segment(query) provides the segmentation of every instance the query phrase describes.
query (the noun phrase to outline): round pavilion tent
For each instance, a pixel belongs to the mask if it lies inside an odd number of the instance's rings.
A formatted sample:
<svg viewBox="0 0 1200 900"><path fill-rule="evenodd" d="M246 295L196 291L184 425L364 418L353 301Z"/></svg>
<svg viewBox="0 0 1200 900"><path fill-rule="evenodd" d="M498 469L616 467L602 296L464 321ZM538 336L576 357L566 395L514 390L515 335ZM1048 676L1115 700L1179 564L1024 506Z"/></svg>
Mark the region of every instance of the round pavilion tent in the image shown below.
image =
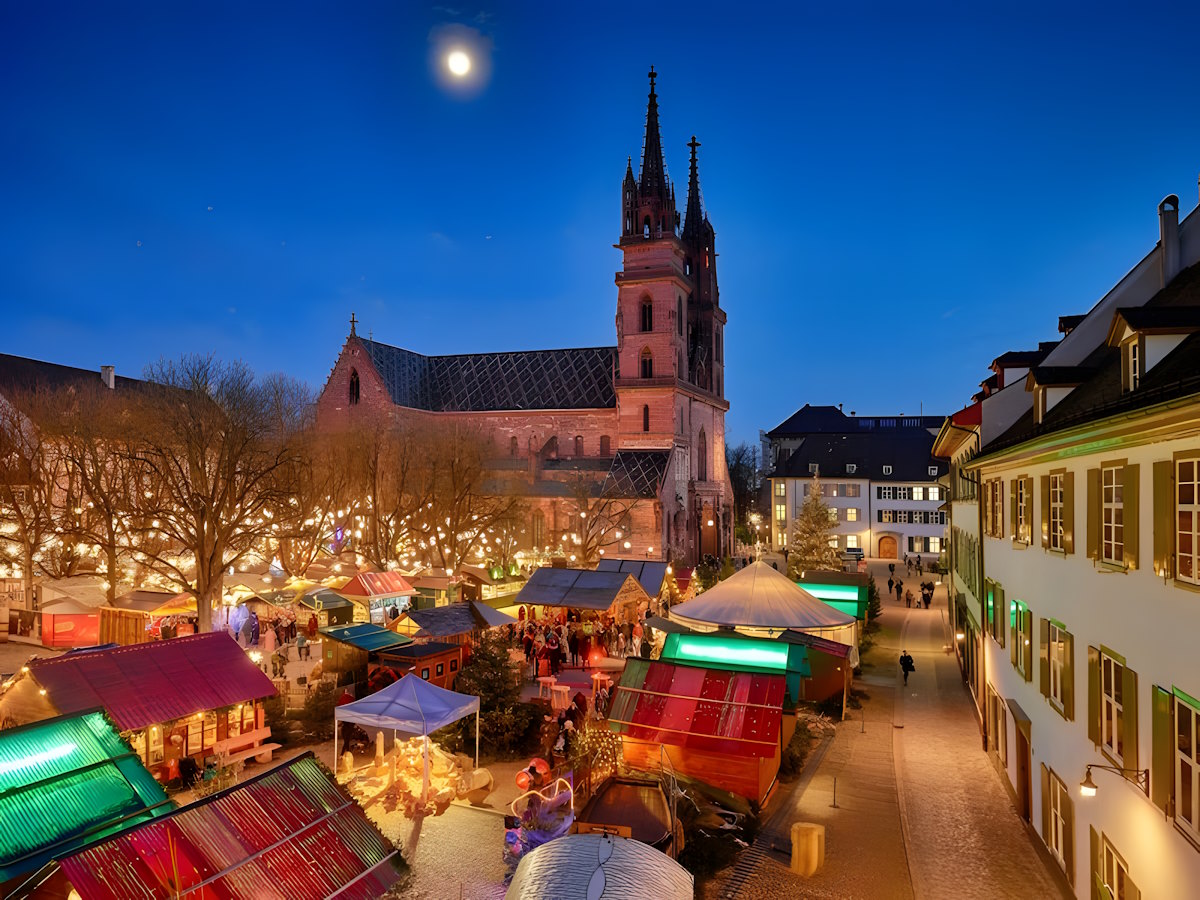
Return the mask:
<svg viewBox="0 0 1200 900"><path fill-rule="evenodd" d="M694 894L694 878L685 868L662 852L634 839L597 834L572 834L550 841L529 852L520 862L505 896L506 900L540 900L549 896L561 900L638 900L651 895L662 900L690 900Z"/></svg>
<svg viewBox="0 0 1200 900"><path fill-rule="evenodd" d="M693 599L673 607L669 611L670 620L697 631L714 631L723 628L758 637L775 637L787 630L798 631L857 648L857 620L820 600L765 563L757 560Z"/></svg>

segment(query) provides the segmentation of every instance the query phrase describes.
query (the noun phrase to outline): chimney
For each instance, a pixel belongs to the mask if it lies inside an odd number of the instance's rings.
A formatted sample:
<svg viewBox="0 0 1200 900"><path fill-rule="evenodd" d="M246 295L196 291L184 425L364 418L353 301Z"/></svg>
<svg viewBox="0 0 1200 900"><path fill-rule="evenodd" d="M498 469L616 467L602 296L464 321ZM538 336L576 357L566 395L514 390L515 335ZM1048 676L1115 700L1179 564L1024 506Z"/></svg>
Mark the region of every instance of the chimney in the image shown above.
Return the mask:
<svg viewBox="0 0 1200 900"><path fill-rule="evenodd" d="M115 366L101 366L100 371L101 380L107 388L111 390L115 388Z"/></svg>
<svg viewBox="0 0 1200 900"><path fill-rule="evenodd" d="M1180 246L1178 228L1179 198L1173 194L1166 197L1159 205L1158 210L1160 222L1160 261L1161 287L1166 287L1180 270Z"/></svg>

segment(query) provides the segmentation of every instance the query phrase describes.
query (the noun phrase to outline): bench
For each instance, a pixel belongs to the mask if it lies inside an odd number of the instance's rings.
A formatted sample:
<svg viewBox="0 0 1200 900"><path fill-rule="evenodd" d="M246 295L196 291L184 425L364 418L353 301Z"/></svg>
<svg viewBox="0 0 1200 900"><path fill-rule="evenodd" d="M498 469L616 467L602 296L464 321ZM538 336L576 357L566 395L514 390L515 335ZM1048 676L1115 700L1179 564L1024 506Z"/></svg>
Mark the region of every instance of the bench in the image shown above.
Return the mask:
<svg viewBox="0 0 1200 900"><path fill-rule="evenodd" d="M265 762L269 762L273 751L282 747L280 743L266 743L271 737L270 726L248 731L214 744L213 750L221 766L228 765L254 757L266 756Z"/></svg>

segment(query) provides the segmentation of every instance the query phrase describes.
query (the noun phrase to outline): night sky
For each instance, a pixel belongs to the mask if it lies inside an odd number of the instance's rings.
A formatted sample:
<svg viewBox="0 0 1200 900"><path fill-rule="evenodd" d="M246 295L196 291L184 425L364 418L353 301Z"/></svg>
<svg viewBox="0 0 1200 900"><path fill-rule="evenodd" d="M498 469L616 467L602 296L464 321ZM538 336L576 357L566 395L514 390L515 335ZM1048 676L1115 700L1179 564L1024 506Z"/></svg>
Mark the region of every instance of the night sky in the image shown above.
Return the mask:
<svg viewBox="0 0 1200 900"><path fill-rule="evenodd" d="M804 403L843 403L862 414L951 412L966 402L995 355L1055 338L1058 315L1084 312L1157 241L1157 201L1177 192L1185 214L1196 205L1200 142L1192 51L1200 31L1200 5L1168 10L1090 3L1053 10L1043 2L983 12L958 3L914 11L911 4L783 4L533 4L421 7L409 3L67 4L0 4L0 351L137 376L149 360L196 351L246 359L258 372L285 370L320 388L346 335L352 310L374 338L429 354L614 344L619 192L627 154L640 157L649 65L658 69L663 141L683 212L689 135L699 136L702 192L717 235L731 440L752 439ZM437 47L447 38L473 43L478 80L467 89L445 85Z"/></svg>

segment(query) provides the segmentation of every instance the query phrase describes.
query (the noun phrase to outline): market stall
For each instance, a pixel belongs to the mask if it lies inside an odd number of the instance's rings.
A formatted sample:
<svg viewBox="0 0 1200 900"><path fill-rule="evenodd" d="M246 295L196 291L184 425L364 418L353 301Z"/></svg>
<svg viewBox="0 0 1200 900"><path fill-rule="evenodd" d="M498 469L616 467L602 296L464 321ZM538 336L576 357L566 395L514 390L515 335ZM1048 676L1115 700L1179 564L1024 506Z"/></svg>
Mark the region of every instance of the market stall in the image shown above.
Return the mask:
<svg viewBox="0 0 1200 900"><path fill-rule="evenodd" d="M318 633L322 636L322 663L324 671L332 673L344 673L367 668L371 656L382 651L404 647L412 642L411 638L374 624L360 622L351 624L321 628Z"/></svg>
<svg viewBox="0 0 1200 900"><path fill-rule="evenodd" d="M601 571L545 567L535 570L524 587L514 599L514 606L500 610L521 619L532 617L544 618L549 610L569 609L579 611L585 616L608 615L616 622L637 621L641 614L650 605L650 597L634 575L626 572Z"/></svg>
<svg viewBox="0 0 1200 900"><path fill-rule="evenodd" d="M775 637L786 630L795 630L854 647L858 646L858 624L854 616L842 612L814 597L785 576L761 561L755 561L691 600L671 608L668 618L696 631L715 631L722 628L734 630L753 637Z"/></svg>
<svg viewBox="0 0 1200 900"><path fill-rule="evenodd" d="M398 572L361 572L335 592L358 605L365 614L361 621L367 621L377 625L383 625L396 618L406 609L417 592ZM357 614L354 619L360 621Z"/></svg>
<svg viewBox="0 0 1200 900"><path fill-rule="evenodd" d="M96 708L104 709L148 768L165 781L180 777L184 759L200 762L221 750L250 750L247 756L268 755L278 744L270 744L261 701L275 694L275 686L229 635L215 631L176 639L32 660L0 694L0 719L22 724Z"/></svg>
<svg viewBox="0 0 1200 900"><path fill-rule="evenodd" d="M458 643L467 640L471 634L518 623L517 618L501 612L481 601L454 602L444 606L425 609L410 609L396 620L388 625L389 629L414 638L434 638L443 640L456 639Z"/></svg>

